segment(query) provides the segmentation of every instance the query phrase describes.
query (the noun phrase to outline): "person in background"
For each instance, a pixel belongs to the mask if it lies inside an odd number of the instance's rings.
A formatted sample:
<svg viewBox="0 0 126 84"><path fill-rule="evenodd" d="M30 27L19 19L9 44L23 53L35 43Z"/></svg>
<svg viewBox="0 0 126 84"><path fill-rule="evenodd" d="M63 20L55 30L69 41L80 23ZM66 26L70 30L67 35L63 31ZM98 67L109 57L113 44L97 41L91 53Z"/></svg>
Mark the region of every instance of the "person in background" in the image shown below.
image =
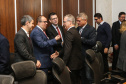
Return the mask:
<svg viewBox="0 0 126 84"><path fill-rule="evenodd" d="M120 37L121 39L120 27L121 23L125 20L125 12L120 12L118 16L118 21L114 22L112 26L112 42L113 52L113 56L112 69L115 70L116 68L118 58L120 46Z"/></svg>
<svg viewBox="0 0 126 84"><path fill-rule="evenodd" d="M58 51L58 52L62 50L63 46L64 38L64 30L62 26L58 24L58 17L56 13L53 12L49 14L49 22L52 24L46 29L47 37L48 35L49 39L53 39L58 35L60 35L61 39L60 37L60 40L58 40L56 45L53 46L54 51ZM63 55L60 55L61 58Z"/></svg>
<svg viewBox="0 0 126 84"><path fill-rule="evenodd" d="M92 84L94 80L92 79L94 79L93 76L93 72L92 71L86 63L85 60L85 58L89 58L86 56L86 50L88 49L92 49L93 45L94 47L96 43L96 32L95 28L91 26L87 23L88 17L85 13L80 13L79 15L78 13L77 20L76 21L78 25L77 30L78 30L80 35L81 35L82 50L83 58L83 64L84 68L83 66L81 77L82 75L82 84Z"/></svg>
<svg viewBox="0 0 126 84"><path fill-rule="evenodd" d="M108 72L109 71L108 62L107 57L108 59L108 50L110 46L110 43L112 38L110 25L106 22L103 21L103 18L101 14L100 13L96 13L94 16L95 22L99 25L97 29L97 36L96 41L100 41L102 44L102 48L101 53L103 58L104 66L104 73Z"/></svg>

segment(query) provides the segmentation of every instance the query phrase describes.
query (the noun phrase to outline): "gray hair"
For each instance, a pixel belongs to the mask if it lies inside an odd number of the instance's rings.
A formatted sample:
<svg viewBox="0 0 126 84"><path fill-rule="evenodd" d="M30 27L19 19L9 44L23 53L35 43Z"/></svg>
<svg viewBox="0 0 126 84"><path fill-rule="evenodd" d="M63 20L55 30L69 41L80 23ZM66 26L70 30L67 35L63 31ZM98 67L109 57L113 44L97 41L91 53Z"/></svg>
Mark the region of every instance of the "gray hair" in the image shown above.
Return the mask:
<svg viewBox="0 0 126 84"><path fill-rule="evenodd" d="M72 14L68 14L64 16L67 17L67 21L72 21L72 24L75 24L75 18Z"/></svg>
<svg viewBox="0 0 126 84"><path fill-rule="evenodd" d="M25 25L25 24L28 20L30 22L34 19L29 15L24 15L21 20L21 24L24 25Z"/></svg>
<svg viewBox="0 0 126 84"><path fill-rule="evenodd" d="M82 12L81 14L80 12L76 18L80 18L84 20L85 19L89 20L88 19L88 16L84 13Z"/></svg>

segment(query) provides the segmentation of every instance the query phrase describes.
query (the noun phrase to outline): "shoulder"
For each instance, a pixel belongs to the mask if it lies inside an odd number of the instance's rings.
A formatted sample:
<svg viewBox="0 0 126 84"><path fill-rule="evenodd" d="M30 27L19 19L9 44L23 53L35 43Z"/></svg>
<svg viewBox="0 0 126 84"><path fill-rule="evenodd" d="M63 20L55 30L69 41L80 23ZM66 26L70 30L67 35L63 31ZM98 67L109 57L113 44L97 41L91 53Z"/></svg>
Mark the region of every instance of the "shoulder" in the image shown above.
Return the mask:
<svg viewBox="0 0 126 84"><path fill-rule="evenodd" d="M8 41L7 40L7 38L1 34L0 35L0 42Z"/></svg>

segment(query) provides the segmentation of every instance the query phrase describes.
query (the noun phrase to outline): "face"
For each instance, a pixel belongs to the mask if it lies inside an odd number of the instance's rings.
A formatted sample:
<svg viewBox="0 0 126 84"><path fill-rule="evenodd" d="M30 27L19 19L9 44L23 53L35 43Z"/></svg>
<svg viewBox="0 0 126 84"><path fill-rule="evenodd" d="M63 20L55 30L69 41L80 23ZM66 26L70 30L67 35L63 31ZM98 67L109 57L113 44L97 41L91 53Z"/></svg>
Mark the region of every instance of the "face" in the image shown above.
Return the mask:
<svg viewBox="0 0 126 84"><path fill-rule="evenodd" d="M119 18L119 19L121 22L125 20L125 15L121 15Z"/></svg>
<svg viewBox="0 0 126 84"><path fill-rule="evenodd" d="M32 29L34 26L34 20L33 20L30 22L27 21L26 23L28 28L28 31L32 31Z"/></svg>
<svg viewBox="0 0 126 84"><path fill-rule="evenodd" d="M39 26L44 30L46 30L48 22L47 24L47 17L46 19L43 15L41 18L41 20L42 21L38 22L38 26Z"/></svg>
<svg viewBox="0 0 126 84"><path fill-rule="evenodd" d="M85 19L77 18L76 23L77 21L78 26L82 27L87 24L87 20Z"/></svg>
<svg viewBox="0 0 126 84"><path fill-rule="evenodd" d="M51 24L52 24L56 26L58 25L58 19L57 15L51 15L50 20L49 20Z"/></svg>
<svg viewBox="0 0 126 84"><path fill-rule="evenodd" d="M67 21L67 17L64 17L63 24L66 30L70 27L70 21Z"/></svg>
<svg viewBox="0 0 126 84"><path fill-rule="evenodd" d="M102 19L97 17L94 17L95 22L98 24L100 24L102 21Z"/></svg>

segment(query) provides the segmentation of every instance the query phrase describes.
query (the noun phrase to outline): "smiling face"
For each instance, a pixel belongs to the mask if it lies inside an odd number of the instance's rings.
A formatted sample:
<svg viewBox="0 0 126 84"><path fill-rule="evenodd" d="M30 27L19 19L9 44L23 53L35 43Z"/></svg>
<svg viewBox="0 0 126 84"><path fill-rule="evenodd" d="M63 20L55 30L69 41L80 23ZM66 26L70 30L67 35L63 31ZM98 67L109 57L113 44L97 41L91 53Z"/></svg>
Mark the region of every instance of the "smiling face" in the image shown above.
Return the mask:
<svg viewBox="0 0 126 84"><path fill-rule="evenodd" d="M34 26L34 20L30 21L32 22L27 21L26 24L28 29L28 33L30 31L32 31L32 29Z"/></svg>

